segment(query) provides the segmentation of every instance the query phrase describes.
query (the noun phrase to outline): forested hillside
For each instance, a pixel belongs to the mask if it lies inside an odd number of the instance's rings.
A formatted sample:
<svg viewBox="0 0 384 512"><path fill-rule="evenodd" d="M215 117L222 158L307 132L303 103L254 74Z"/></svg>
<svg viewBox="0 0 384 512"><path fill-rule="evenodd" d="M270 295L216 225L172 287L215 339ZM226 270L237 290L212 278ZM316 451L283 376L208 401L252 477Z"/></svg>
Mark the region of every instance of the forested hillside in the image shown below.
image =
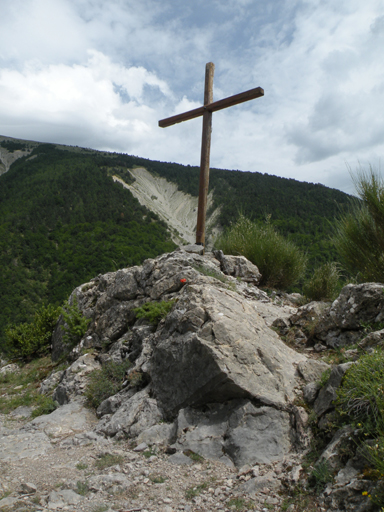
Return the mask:
<svg viewBox="0 0 384 512"><path fill-rule="evenodd" d="M54 145L46 144L36 147L29 157L17 160L8 172L0 177L0 302L0 347L2 332L8 323L29 320L36 308L41 302L61 304L75 287L99 274L140 263L145 259L174 249L165 224L150 211L140 205L130 192L112 181L110 174L117 172L128 175L125 165L113 155L109 158L96 153L72 152L56 149Z"/></svg>
<svg viewBox="0 0 384 512"><path fill-rule="evenodd" d="M0 312L0 347L3 329L7 324L29 320L40 302L61 304L74 287L99 274L140 263L145 259L174 249L166 226L153 212L141 206L131 193L112 180L111 175L118 175L128 183L132 178L128 169L140 166L177 184L180 190L196 196L198 192L199 168L170 163L158 162L123 154L99 152L87 149L34 143L5 139L0 142L0 146L10 151L28 150L32 152L13 163L9 171L0 176L0 298L2 305ZM212 208L221 207L219 223L224 228L237 220L239 213L263 223L267 218L308 253L310 269L325 261L336 260L337 256L329 239L332 232L332 222L348 202L349 196L341 192L318 185L280 178L267 174L211 169L210 190L214 190L214 203Z"/></svg>

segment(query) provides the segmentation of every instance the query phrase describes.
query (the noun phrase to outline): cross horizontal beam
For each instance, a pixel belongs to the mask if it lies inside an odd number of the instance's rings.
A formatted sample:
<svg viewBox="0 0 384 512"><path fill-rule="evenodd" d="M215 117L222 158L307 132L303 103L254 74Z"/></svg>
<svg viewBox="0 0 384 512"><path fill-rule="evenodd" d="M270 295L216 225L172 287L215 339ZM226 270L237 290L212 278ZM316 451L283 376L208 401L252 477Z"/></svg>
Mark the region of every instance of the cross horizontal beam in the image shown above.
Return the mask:
<svg viewBox="0 0 384 512"><path fill-rule="evenodd" d="M238 104L260 97L264 95L264 90L260 87L258 87L253 89L240 93L206 105L181 114L176 115L159 121L158 125L163 128L185 121L191 119L196 118L203 115L205 111L213 112Z"/></svg>

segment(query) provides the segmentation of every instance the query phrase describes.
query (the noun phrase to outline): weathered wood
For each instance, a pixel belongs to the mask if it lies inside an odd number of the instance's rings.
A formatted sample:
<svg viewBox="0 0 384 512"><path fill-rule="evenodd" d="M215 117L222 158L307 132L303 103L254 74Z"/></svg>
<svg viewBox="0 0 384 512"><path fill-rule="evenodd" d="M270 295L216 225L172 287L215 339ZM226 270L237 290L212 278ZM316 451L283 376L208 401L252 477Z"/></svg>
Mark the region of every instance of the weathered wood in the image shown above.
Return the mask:
<svg viewBox="0 0 384 512"><path fill-rule="evenodd" d="M213 102L213 87L214 63L207 63L205 77L204 104L203 106L184 113L173 116L159 121L159 126L164 128L184 121L198 117L203 116L203 125L200 170L198 213L196 231L196 244L205 245L205 231L206 211L209 181L209 171L210 151L212 124L212 113L219 110L241 103L260 97L264 95L264 90L260 87L255 88L215 102Z"/></svg>
<svg viewBox="0 0 384 512"><path fill-rule="evenodd" d="M212 125L212 112L206 110L203 115L202 145L201 148L200 173L198 210L196 232L196 244L200 245L204 245L205 241L205 229L206 211L209 182L210 152ZM211 104L213 99L213 88L214 66L213 62L206 65L205 80L204 105Z"/></svg>
<svg viewBox="0 0 384 512"><path fill-rule="evenodd" d="M260 97L264 95L264 90L260 87L258 87L215 102L211 102L203 107L199 107L190 111L180 114L158 121L159 126L164 128L184 121L202 116L205 111L213 112Z"/></svg>

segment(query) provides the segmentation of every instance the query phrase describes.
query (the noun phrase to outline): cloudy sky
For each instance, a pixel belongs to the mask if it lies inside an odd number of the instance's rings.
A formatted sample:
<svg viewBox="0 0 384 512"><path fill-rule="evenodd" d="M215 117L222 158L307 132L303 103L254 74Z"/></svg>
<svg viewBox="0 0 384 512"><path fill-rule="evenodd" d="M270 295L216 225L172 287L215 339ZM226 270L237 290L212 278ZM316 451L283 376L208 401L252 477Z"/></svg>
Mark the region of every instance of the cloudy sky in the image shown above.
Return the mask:
<svg viewBox="0 0 384 512"><path fill-rule="evenodd" d="M264 97L213 114L211 167L263 172L310 182L320 183L349 192L353 191L348 169L363 165L384 166L384 0L181 0L0 0L0 135L121 152L159 160L200 165L201 117L164 129L158 127L157 120L200 106L203 100L205 63L215 62L214 101L259 86L265 89Z"/></svg>

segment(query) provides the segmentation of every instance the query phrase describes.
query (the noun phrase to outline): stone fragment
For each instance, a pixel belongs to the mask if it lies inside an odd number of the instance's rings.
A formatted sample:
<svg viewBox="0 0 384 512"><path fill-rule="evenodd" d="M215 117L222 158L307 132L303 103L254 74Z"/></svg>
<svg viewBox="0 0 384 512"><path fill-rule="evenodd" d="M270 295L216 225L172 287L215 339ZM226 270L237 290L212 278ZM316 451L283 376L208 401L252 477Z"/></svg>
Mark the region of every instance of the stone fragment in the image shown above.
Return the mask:
<svg viewBox="0 0 384 512"><path fill-rule="evenodd" d="M333 303L331 307L322 317L314 330L314 337L332 347L346 346L359 341L363 324L376 323L384 320L384 285L377 283L365 283L357 285L349 284L343 288L339 296Z"/></svg>
<svg viewBox="0 0 384 512"><path fill-rule="evenodd" d="M149 447L148 446L145 442L142 442L133 449L133 451L138 452L142 452L146 451Z"/></svg>
<svg viewBox="0 0 384 512"><path fill-rule="evenodd" d="M262 277L257 266L253 264L243 256L238 256L224 255L222 250L214 251L215 257L220 261L221 269L223 273L230 276L237 277L241 278L243 281L258 285Z"/></svg>
<svg viewBox="0 0 384 512"><path fill-rule="evenodd" d="M298 364L298 370L305 382L308 383L316 381L319 381L324 371L328 370L332 367L330 365L324 362L313 359L309 359Z"/></svg>
<svg viewBox="0 0 384 512"><path fill-rule="evenodd" d="M96 432L100 432L110 436L116 435L120 430L130 437L135 437L145 430L152 426L157 424L163 417L158 407L155 398L150 398L151 388L145 388L134 395L122 404L120 408L111 416L106 415L98 424L95 428Z"/></svg>
<svg viewBox="0 0 384 512"><path fill-rule="evenodd" d="M318 417L322 415L333 407L333 402L336 398L336 390L340 385L345 372L355 363L351 362L347 362L349 363L344 363L337 366L332 369L328 382L322 387L314 404L314 410Z"/></svg>
<svg viewBox="0 0 384 512"><path fill-rule="evenodd" d="M193 460L182 453L178 452L168 457L168 461L172 464L179 465L186 465L188 466L193 464Z"/></svg>
<svg viewBox="0 0 384 512"><path fill-rule="evenodd" d="M320 383L316 382L310 382L310 383L306 385L303 389L303 396L305 401L309 404L313 404L316 399L321 388L321 387Z"/></svg>
<svg viewBox="0 0 384 512"><path fill-rule="evenodd" d="M20 371L20 369L18 365L14 363L10 364L8 364L1 367L0 370L0 375L5 375L9 373L19 373Z"/></svg>
<svg viewBox="0 0 384 512"><path fill-rule="evenodd" d="M322 453L317 463L324 461L327 462L328 466L334 471L341 470L342 464L338 451L339 447L349 438L353 430L353 429L350 425L346 425L336 432L336 433L330 442Z"/></svg>
<svg viewBox="0 0 384 512"><path fill-rule="evenodd" d="M23 493L29 494L33 494L37 492L37 487L32 483L22 483L21 485L21 489Z"/></svg>

